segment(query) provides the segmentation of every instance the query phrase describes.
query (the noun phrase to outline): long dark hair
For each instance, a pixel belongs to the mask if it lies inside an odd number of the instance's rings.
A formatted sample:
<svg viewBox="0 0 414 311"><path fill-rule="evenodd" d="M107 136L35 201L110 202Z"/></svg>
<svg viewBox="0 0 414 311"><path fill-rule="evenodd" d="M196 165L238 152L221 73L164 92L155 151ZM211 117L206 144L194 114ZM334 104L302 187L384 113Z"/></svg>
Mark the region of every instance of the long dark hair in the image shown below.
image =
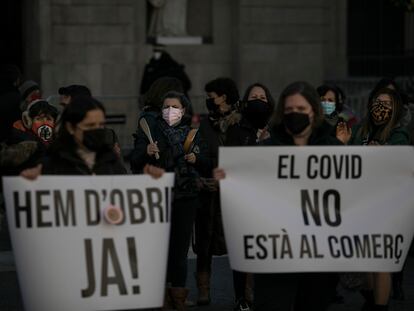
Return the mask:
<svg viewBox="0 0 414 311"><path fill-rule="evenodd" d="M377 127L373 121L370 113L370 109L372 105L379 96L385 94L391 97L392 108L392 112L391 119L383 126L379 127L379 130L376 134L376 138L380 140L381 143L386 143L390 136L392 130L398 125L403 113L403 101L401 96L399 92L395 90L391 89L385 87L376 91L376 93L372 94L368 103L367 115L365 117L360 130L361 137L366 137L368 134L373 133L375 128Z"/></svg>
<svg viewBox="0 0 414 311"><path fill-rule="evenodd" d="M60 149L66 149L76 148L76 143L72 135L67 130L66 124L70 124L74 127L84 119L89 111L97 109L101 110L105 115L105 109L102 103L92 97L86 96L78 96L74 97L70 104L65 107L61 116L59 123L59 127L56 138L53 143L51 147L53 151L57 151Z"/></svg>
<svg viewBox="0 0 414 311"><path fill-rule="evenodd" d="M262 88L265 92L268 103L273 111L275 106L275 101L271 94L270 90L264 85L260 83L253 83L247 88L242 99L243 103L247 102L248 100L249 95L251 91L254 87L258 87Z"/></svg>
<svg viewBox="0 0 414 311"><path fill-rule="evenodd" d="M370 93L368 102L372 102L373 99L379 91L386 88L390 88L391 85L397 93L401 96L402 102L405 106L408 102L408 98L406 94L397 83L394 78L389 77L385 77L381 79L380 79Z"/></svg>
<svg viewBox="0 0 414 311"><path fill-rule="evenodd" d="M314 113L313 128L319 127L323 120L323 114L322 109L320 103L320 98L314 87L308 83L304 81L298 81L292 83L285 88L282 92L279 98L278 103L274 115L272 119L272 125L278 125L283 124L285 113L284 115L284 110L287 97L298 94L304 97L311 106Z"/></svg>

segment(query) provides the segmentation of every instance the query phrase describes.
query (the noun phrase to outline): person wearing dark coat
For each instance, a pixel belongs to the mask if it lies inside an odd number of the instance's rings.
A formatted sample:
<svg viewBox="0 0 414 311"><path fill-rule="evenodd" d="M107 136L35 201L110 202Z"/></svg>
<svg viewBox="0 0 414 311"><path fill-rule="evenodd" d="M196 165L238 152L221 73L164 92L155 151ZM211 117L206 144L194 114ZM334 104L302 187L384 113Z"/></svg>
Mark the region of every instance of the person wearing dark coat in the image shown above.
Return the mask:
<svg viewBox="0 0 414 311"><path fill-rule="evenodd" d="M118 175L127 173L119 158L113 151L111 135L104 127L105 121L105 110L102 104L92 97L82 97L81 96L73 99L70 105L66 107L61 116L61 124L55 140L50 147L47 157L43 160L42 174L47 175Z"/></svg>
<svg viewBox="0 0 414 311"><path fill-rule="evenodd" d="M146 164L150 164L161 168L168 172L175 172L175 185L173 195L170 238L167 273L167 287L164 308L172 307L178 310L187 310L186 299L189 290L185 287L187 274L187 255L190 243L192 230L196 211L199 205L199 172L209 166L207 156L207 147L200 134L190 127L191 118L186 113L191 104L184 94L171 91L164 95L162 111L159 115L154 111L141 115L140 124L135 139L134 149L130 157L132 173L141 173ZM147 122L146 126L142 126L142 122Z"/></svg>
<svg viewBox="0 0 414 311"><path fill-rule="evenodd" d="M202 136L207 141L209 164L202 173L202 186L200 194L201 207L197 210L195 229L195 241L193 248L197 255L196 279L198 290L197 305L206 305L210 303L210 283L212 259L213 255L223 255L227 253L224 237L220 205L220 200L218 184L212 177L212 171L218 164L218 152L219 146L224 146L228 129L233 125L238 123L242 117L237 110L237 106L239 102L239 93L236 84L232 79L226 78L218 78L208 82L205 86L205 91L207 96L206 103L208 116L201 118L199 130Z"/></svg>
<svg viewBox="0 0 414 311"><path fill-rule="evenodd" d="M42 142L42 139L37 134L37 130L41 130L40 132L51 132L43 130L45 128L43 123L39 123L36 117L38 117L47 110L43 104L40 108L24 114L30 122L31 128L36 129L36 133L33 131L23 132L12 125L17 121L16 116L20 121L23 115L19 108L20 100L16 100L20 95L16 87L19 80L19 72L16 67L9 65L2 68L0 75L0 131L1 148L3 151L0 168L1 175L17 175L25 169L33 167L39 164L45 153L46 149ZM48 109L48 116L50 114ZM44 103L49 106L45 101Z"/></svg>
<svg viewBox="0 0 414 311"><path fill-rule="evenodd" d="M150 88L153 83L158 79L164 77L172 77L178 79L182 84L184 88L183 92L187 96L188 92L191 88L191 82L188 76L185 71L184 65L180 64L172 58L170 54L165 51L160 50L154 52L154 56L150 59L149 63L145 66L142 80L140 90L140 94L145 94Z"/></svg>
<svg viewBox="0 0 414 311"><path fill-rule="evenodd" d="M19 136L19 132L13 128L13 123L21 118L20 103L20 94L18 88L21 74L17 66L8 64L1 64L0 67L0 177L8 175L17 175L21 170L27 166L35 154L38 150L38 143ZM10 250L11 246L10 237L8 229L7 220L3 198L2 180L0 180L0 235L2 250Z"/></svg>
<svg viewBox="0 0 414 311"><path fill-rule="evenodd" d="M294 82L286 87L279 97L279 101L272 122L269 138L263 141L263 145L282 145L293 146L322 145L342 145L340 141L325 129L330 126L324 121L318 93L311 85L305 82ZM254 311L261 311L278 310L285 311L326 310L329 304L329 297L326 293L331 283L332 274L328 273L265 273L254 275ZM214 177L218 180L225 178L225 173L223 169L217 168L214 172Z"/></svg>
<svg viewBox="0 0 414 311"><path fill-rule="evenodd" d="M407 129L401 125L401 120L404 114L404 102L400 94L395 90L388 88L384 88L376 91L370 98L367 109L367 114L361 124L353 127L351 131L348 130L343 126L338 129L337 136L345 143L352 145L404 145L409 144L409 135Z"/></svg>
<svg viewBox="0 0 414 311"><path fill-rule="evenodd" d="M402 113L400 121L400 125L407 128L410 134L410 143L413 144L414 142L414 99L405 92L398 84L393 78L383 78L379 80L373 89L370 93L369 98L369 102L371 102L376 93L380 90L384 88L395 90L400 96L403 104L402 109ZM393 294L393 296L404 295L400 292L402 281L402 272L394 274L396 280L394 288L394 292L398 295Z"/></svg>
<svg viewBox="0 0 414 311"><path fill-rule="evenodd" d="M260 141L268 137L268 123L273 111L275 105L274 100L268 88L262 84L258 83L254 83L247 88L241 103L241 114L242 116L240 121L234 125L229 127L226 137L226 146L251 146L255 145Z"/></svg>
<svg viewBox="0 0 414 311"><path fill-rule="evenodd" d="M397 90L388 87L376 90L369 96L367 114L361 124L353 127L351 132L344 124L338 127L337 135L339 139L345 143L352 145L378 146L381 145L408 145L410 142L409 134L406 128L400 124L404 114L404 99ZM367 278L370 288L360 291L366 300L364 307L368 310L380 311L381 310L388 310L388 304L392 288L401 295L403 295L401 284L392 283L392 273L381 272L383 273L368 273ZM402 278L402 273L396 276Z"/></svg>
<svg viewBox="0 0 414 311"><path fill-rule="evenodd" d="M229 127L226 138L225 146L255 146L261 141L269 135L267 129L269 120L272 114L275 105L274 100L268 88L262 84L258 83L254 83L248 87L243 97L241 105L241 120L237 123ZM233 282L235 298L235 305L234 310L250 310L253 300L253 285L252 274L242 272L233 270Z"/></svg>
<svg viewBox="0 0 414 311"><path fill-rule="evenodd" d="M23 170L34 167L41 163L46 153L46 147L38 137L29 133L23 132L19 130L12 128L9 136L3 144L11 150L18 147L19 153L15 159L14 157L14 162L11 158L8 162L12 163L11 165L3 166L1 169L2 175L15 176L20 174ZM18 158L23 159L18 161Z"/></svg>

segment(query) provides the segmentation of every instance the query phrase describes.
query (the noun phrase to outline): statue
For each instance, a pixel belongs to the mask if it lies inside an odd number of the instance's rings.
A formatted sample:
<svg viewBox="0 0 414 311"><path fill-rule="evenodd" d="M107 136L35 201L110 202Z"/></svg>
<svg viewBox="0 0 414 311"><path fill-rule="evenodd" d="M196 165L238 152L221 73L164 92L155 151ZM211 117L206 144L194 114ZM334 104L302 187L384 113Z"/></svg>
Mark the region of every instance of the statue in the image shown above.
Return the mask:
<svg viewBox="0 0 414 311"><path fill-rule="evenodd" d="M152 8L152 12L150 18L150 23L148 32L148 36L154 37L157 36L174 37L178 37L187 36L187 0L147 0Z"/></svg>

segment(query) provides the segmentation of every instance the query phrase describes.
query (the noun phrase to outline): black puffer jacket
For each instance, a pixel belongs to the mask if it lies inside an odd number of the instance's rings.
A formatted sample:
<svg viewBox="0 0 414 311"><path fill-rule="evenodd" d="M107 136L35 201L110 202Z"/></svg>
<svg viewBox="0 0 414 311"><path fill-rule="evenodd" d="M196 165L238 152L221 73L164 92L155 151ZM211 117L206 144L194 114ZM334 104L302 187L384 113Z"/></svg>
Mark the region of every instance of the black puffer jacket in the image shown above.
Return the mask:
<svg viewBox="0 0 414 311"><path fill-rule="evenodd" d="M218 166L218 154L219 146L227 145L228 131L234 126L240 122L241 118L241 114L235 111L226 116L218 118L209 115L201 119L199 131L201 132L202 137L206 140L208 148L208 156L209 162L206 162L210 165L205 168L203 176L208 178L212 177L212 170Z"/></svg>
<svg viewBox="0 0 414 311"><path fill-rule="evenodd" d="M145 66L142 80L140 90L140 94L145 94L156 80L163 77L171 77L176 78L182 82L184 89L186 95L191 88L191 82L188 76L185 71L185 66L182 64L180 64L171 57L171 55L164 51L162 54L160 59L151 58L149 63Z"/></svg>
<svg viewBox="0 0 414 311"><path fill-rule="evenodd" d="M63 150L52 150L50 154L45 159L43 165L42 174L47 175L122 175L128 173L116 154L112 150L108 150L98 153L97 153L94 167L91 170L74 150L65 149Z"/></svg>
<svg viewBox="0 0 414 311"><path fill-rule="evenodd" d="M252 126L251 123L246 120L246 118L242 117L241 121L238 123L229 127L227 134L226 141L226 146L252 146L257 145L257 129Z"/></svg>
<svg viewBox="0 0 414 311"><path fill-rule="evenodd" d="M219 140L218 138L219 134L212 126L208 118L202 118L199 129L201 136L206 140L207 146L207 157L209 160L207 167L203 171L203 177L211 177L213 168L217 167L218 163L218 158Z"/></svg>

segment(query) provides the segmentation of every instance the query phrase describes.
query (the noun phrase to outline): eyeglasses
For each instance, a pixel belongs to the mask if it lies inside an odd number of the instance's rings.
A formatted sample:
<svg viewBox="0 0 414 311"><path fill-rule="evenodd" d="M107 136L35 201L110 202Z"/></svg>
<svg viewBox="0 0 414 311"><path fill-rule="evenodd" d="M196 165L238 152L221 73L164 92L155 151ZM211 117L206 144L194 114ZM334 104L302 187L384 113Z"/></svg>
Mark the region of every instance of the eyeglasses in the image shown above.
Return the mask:
<svg viewBox="0 0 414 311"><path fill-rule="evenodd" d="M392 101L387 101L389 100L384 101L378 100L378 99L374 101L373 104L380 105L381 105L387 108L391 109L392 107Z"/></svg>

